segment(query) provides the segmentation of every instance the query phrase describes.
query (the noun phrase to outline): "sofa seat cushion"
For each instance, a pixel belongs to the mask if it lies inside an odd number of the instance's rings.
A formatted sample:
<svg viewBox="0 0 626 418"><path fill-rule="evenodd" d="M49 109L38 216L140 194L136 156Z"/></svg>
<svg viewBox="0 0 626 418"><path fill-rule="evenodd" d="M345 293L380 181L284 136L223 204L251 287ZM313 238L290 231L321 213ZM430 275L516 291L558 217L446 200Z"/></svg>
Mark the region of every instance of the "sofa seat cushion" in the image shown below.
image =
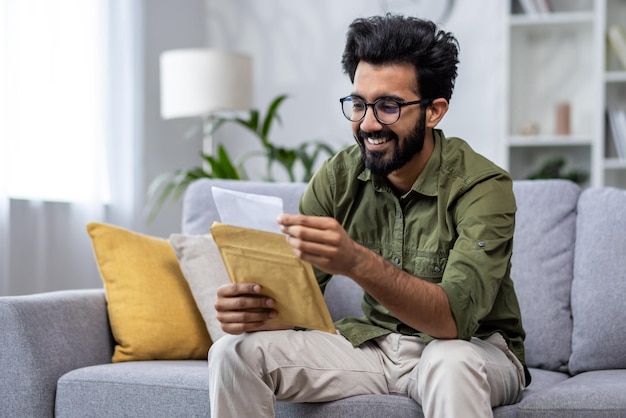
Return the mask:
<svg viewBox="0 0 626 418"><path fill-rule="evenodd" d="M543 394L547 390L560 383L570 378L570 374L565 373L533 368L529 368L532 378L531 384L526 388L522 395L522 398L519 404L520 405L530 402L533 397Z"/></svg>
<svg viewBox="0 0 626 418"><path fill-rule="evenodd" d="M55 411L55 417L122 417L120 416L153 418L162 417L209 417L208 368L206 360L163 360L161 361L142 361L105 364L77 369L62 376L58 381Z"/></svg>
<svg viewBox="0 0 626 418"><path fill-rule="evenodd" d="M98 365L74 370L62 376L58 381L56 398L55 417L101 417L118 416L147 417L209 417L208 371L207 362L198 360L164 360L128 362ZM400 417L423 417L421 406L408 398L398 396L372 395L362 395L327 403L311 404L294 404L278 402L276 406L276 414L278 418L297 417L355 417L362 418L387 416ZM518 408L569 377L563 373L532 369L533 381L526 390L520 404L496 408L493 415L497 418L515 418Z"/></svg>
<svg viewBox="0 0 626 418"><path fill-rule="evenodd" d="M544 390L529 399L520 406L518 417L525 418L547 417L556 418L613 418L626 416L626 370L602 370L582 373Z"/></svg>
<svg viewBox="0 0 626 418"><path fill-rule="evenodd" d="M363 395L346 398L341 400L321 403L276 403L276 418L316 418L339 417L377 418L384 417L424 417L421 406L411 399L406 397L391 395Z"/></svg>

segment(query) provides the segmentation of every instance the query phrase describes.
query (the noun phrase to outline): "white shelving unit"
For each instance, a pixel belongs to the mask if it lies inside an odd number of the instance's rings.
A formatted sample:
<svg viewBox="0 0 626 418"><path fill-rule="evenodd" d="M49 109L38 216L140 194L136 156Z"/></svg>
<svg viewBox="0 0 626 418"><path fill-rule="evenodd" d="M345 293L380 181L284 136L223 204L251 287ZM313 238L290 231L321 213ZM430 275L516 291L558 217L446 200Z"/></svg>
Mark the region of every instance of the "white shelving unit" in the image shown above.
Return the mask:
<svg viewBox="0 0 626 418"><path fill-rule="evenodd" d="M546 0L550 12L530 12L523 6L536 1L511 0L506 22L507 66L505 80L507 84L504 143L504 164L515 179L526 179L551 159L557 158L565 160L564 173L574 171L587 173L588 179L583 186L598 186L607 185L626 188L626 159L618 159L608 127L606 112L609 107L620 107L626 109L626 71L612 54L607 42L607 28L612 24L620 24L626 31L626 0ZM569 104L570 131L565 133L557 133L557 107L563 103Z"/></svg>
<svg viewBox="0 0 626 418"><path fill-rule="evenodd" d="M603 74L603 101L605 108L618 107L626 110L626 68L617 60L616 56L610 47L605 44L605 70ZM626 158L618 159L612 140L613 138L607 123L605 123L603 133L605 141L606 152L603 167L603 180L605 184L617 187L626 188ZM615 24L620 25L626 32L626 0L605 0L605 14L602 16L605 29Z"/></svg>

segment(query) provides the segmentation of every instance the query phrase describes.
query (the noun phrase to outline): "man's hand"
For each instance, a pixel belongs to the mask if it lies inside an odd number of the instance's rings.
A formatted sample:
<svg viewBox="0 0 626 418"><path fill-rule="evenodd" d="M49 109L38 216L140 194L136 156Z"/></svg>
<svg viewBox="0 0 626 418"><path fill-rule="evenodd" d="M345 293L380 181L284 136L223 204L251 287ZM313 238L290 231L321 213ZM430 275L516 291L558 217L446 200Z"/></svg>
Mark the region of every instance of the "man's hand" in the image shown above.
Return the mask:
<svg viewBox="0 0 626 418"><path fill-rule="evenodd" d="M284 214L277 219L282 231L287 235L287 241L293 249L296 255L303 260L308 262L329 274L339 274L349 276L353 269L357 259L356 255L359 247L349 236L340 224L334 218Z"/></svg>
<svg viewBox="0 0 626 418"><path fill-rule="evenodd" d="M276 317L277 313L273 308L274 304L274 300L260 294L261 290L261 285L250 283L236 283L222 286L217 289L217 300L214 306L217 312L216 318L221 323L221 327L224 332L231 334L241 334L245 332L266 330L289 329L294 327L290 325L270 323L267 322Z"/></svg>

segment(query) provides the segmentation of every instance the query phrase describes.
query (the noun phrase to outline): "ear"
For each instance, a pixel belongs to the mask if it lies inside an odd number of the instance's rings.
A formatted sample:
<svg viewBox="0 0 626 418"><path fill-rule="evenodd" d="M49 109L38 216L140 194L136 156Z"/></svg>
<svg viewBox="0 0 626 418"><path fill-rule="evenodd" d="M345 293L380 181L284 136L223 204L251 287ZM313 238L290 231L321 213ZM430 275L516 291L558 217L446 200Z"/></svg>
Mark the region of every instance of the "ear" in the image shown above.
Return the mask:
<svg viewBox="0 0 626 418"><path fill-rule="evenodd" d="M448 109L448 101L443 98L437 98L430 104L426 112L426 128L435 128L441 120L446 113Z"/></svg>

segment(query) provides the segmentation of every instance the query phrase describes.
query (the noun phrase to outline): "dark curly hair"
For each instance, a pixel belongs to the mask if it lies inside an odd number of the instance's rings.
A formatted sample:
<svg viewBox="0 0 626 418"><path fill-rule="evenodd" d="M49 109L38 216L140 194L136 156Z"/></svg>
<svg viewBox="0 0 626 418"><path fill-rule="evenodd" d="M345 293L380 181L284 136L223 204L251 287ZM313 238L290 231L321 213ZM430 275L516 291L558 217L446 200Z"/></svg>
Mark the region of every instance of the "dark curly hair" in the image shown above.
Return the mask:
<svg viewBox="0 0 626 418"><path fill-rule="evenodd" d="M444 98L449 102L453 91L457 72L459 45L455 37L450 33L439 29L433 22L413 17L389 14L382 16L355 19L349 26L345 48L342 57L342 67L353 83L358 62L364 61L374 65L399 64L411 64L415 67L418 85L414 87L417 94L424 98Z"/></svg>

